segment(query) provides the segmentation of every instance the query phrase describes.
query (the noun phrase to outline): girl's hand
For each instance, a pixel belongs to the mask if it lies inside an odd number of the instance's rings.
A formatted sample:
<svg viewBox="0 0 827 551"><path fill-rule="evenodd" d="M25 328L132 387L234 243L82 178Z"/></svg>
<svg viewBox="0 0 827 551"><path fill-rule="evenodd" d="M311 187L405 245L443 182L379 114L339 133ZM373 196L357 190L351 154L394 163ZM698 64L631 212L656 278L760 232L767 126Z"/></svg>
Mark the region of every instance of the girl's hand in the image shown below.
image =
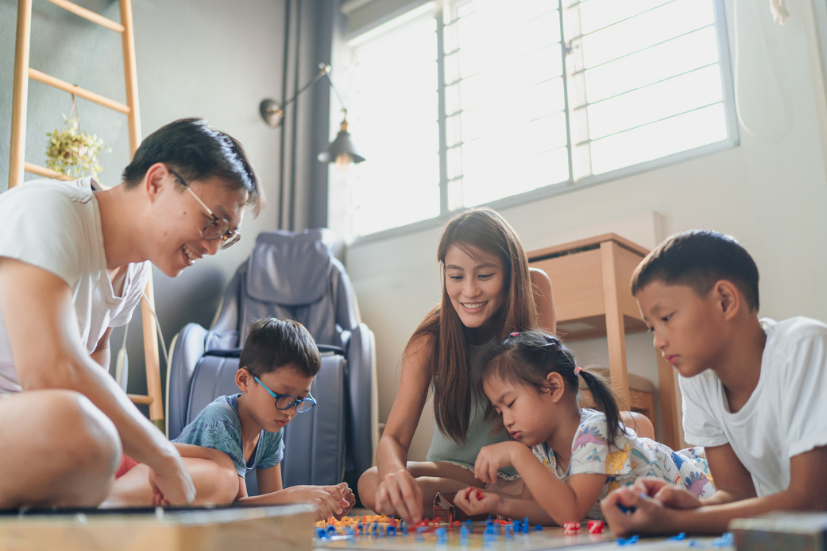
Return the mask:
<svg viewBox="0 0 827 551"><path fill-rule="evenodd" d="M407 469L403 468L395 472L386 474L376 491L375 511L379 514L383 514L389 516L394 515L403 518L408 524L416 524L422 520L423 497L419 485Z"/></svg>
<svg viewBox="0 0 827 551"><path fill-rule="evenodd" d="M454 498L454 504L470 516L489 513L490 514L496 514L499 508L501 502L500 495L496 493L484 492L478 488L470 487L459 491Z"/></svg>
<svg viewBox="0 0 827 551"><path fill-rule="evenodd" d="M481 449L477 457L475 464L475 477L484 483L488 484L492 484L496 482L498 478L498 470L503 467L509 466L513 464L514 453L531 452L527 447L517 442L509 441L486 446Z"/></svg>
<svg viewBox="0 0 827 551"><path fill-rule="evenodd" d="M633 488L636 493L643 493L652 498L658 501L668 508L681 509L694 509L702 506L701 501L693 494L687 490L668 483L660 479L652 478L642 478L635 481Z"/></svg>

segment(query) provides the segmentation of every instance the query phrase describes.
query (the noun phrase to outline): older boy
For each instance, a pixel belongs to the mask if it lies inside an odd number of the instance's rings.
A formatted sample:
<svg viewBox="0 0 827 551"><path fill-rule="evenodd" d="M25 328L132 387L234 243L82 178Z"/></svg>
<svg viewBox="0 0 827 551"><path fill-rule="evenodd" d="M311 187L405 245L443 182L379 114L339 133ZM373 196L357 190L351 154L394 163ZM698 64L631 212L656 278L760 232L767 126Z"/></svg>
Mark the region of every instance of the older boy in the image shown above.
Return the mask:
<svg viewBox="0 0 827 551"><path fill-rule="evenodd" d="M284 489L280 465L284 452L282 429L298 414L309 411L316 403L310 392L311 384L321 365L321 359L315 341L302 325L294 321L269 318L255 322L251 327L241 354L235 378L240 394L219 397L203 409L193 422L186 426L175 442L223 452L230 457L237 473L237 490L234 501L246 504L271 504L305 502L315 504L321 520L345 514L356 501L346 483L332 486L296 486ZM145 467L139 465L116 482L111 505L149 505L152 499L152 492L146 481ZM255 468L260 495L253 497L247 495L245 477Z"/></svg>
<svg viewBox="0 0 827 551"><path fill-rule="evenodd" d="M183 119L169 124L146 138L125 170L122 184L104 191L91 177L66 183L47 180L32 181L0 195L0 397L0 447L0 508L28 505L95 506L107 496L123 452L150 467L150 479L158 494L173 505L191 503L196 489L179 452L137 409L108 374L111 328L128 323L150 275L150 262L171 278L203 256L235 243L246 204L258 211L261 200L257 180L238 141L197 119Z"/></svg>
<svg viewBox="0 0 827 551"><path fill-rule="evenodd" d="M779 322L759 318L758 270L749 254L733 238L709 231L690 231L670 238L645 257L632 276L632 288L645 322L654 333L654 345L679 372L683 399L685 440L704 447L717 492L702 501L671 485L642 479L634 487L613 492L600 505L615 535L687 532L724 533L730 520L780 510L826 510L827 502L827 400L827 325L801 316ZM617 505L636 509L627 515Z"/></svg>

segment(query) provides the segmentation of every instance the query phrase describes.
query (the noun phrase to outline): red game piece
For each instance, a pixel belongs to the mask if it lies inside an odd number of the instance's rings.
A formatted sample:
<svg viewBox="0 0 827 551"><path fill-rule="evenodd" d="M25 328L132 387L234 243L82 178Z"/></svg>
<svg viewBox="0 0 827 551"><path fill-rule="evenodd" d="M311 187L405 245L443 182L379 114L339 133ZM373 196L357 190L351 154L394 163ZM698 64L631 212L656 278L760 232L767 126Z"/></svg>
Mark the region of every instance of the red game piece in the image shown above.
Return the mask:
<svg viewBox="0 0 827 551"><path fill-rule="evenodd" d="M575 535L579 534L580 530L580 522L566 522L563 524L564 530L564 535Z"/></svg>
<svg viewBox="0 0 827 551"><path fill-rule="evenodd" d="M466 499L470 499L470 496L474 489L473 488L469 488L466 494Z"/></svg>
<svg viewBox="0 0 827 551"><path fill-rule="evenodd" d="M588 530L590 534L601 534L605 525L604 521L596 520L588 520Z"/></svg>
<svg viewBox="0 0 827 551"><path fill-rule="evenodd" d="M476 492L476 496L478 500L482 500L483 499L483 495L481 491L482 490L477 489Z"/></svg>

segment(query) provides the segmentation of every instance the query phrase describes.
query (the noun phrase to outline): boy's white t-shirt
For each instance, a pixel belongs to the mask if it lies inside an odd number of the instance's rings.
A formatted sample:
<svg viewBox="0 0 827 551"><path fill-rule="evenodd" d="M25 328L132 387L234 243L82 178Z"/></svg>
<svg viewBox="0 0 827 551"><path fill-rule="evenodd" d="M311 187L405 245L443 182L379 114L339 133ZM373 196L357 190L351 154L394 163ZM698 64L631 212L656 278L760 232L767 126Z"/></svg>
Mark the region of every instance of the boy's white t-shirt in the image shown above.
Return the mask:
<svg viewBox="0 0 827 551"><path fill-rule="evenodd" d="M150 273L150 262L129 264L120 297L115 295L108 273L104 249L99 207L93 191L102 189L93 178L88 177L70 182L47 180L33 180L0 194L0 257L10 257L49 271L64 280L71 288L80 334L84 345L90 354L95 350L100 339L108 327L124 326L131 319L132 311L139 303ZM14 320L4 320L0 313L0 394L20 391L5 327Z"/></svg>
<svg viewBox="0 0 827 551"><path fill-rule="evenodd" d="M712 447L729 443L736 455L752 476L758 496L770 495L787 489L790 482L790 458L827 444L827 325L806 317L796 317L779 322L762 318L761 324L767 336L758 385L745 405L736 413L730 413L723 385L712 370L708 370L692 378L679 377L683 400L683 423L686 441L694 445Z"/></svg>

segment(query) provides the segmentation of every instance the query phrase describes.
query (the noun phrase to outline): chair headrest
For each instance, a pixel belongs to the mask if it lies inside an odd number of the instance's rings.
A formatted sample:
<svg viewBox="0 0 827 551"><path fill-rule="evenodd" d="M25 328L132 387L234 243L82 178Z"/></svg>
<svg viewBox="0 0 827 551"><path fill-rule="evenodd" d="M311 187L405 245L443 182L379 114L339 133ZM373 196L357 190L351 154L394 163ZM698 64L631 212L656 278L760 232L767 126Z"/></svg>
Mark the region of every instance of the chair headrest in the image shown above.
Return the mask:
<svg viewBox="0 0 827 551"><path fill-rule="evenodd" d="M296 306L313 303L319 300L328 292L333 253L337 240L336 236L330 229L311 229L298 233L283 231L262 232L258 235L256 243L248 261L247 290L248 295L255 300L287 306Z"/></svg>

